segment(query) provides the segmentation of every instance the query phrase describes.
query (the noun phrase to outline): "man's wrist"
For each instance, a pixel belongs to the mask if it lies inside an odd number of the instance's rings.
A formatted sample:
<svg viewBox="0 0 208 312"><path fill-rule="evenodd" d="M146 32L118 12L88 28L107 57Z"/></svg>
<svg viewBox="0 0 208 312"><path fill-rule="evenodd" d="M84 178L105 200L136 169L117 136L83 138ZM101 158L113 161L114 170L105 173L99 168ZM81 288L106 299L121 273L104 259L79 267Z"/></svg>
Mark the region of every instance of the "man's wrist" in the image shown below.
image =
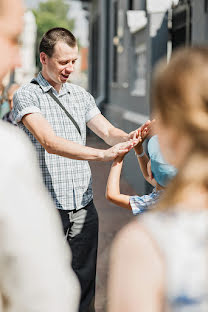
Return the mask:
<svg viewBox="0 0 208 312"><path fill-rule="evenodd" d="M105 159L105 150L97 149L96 155L96 159L94 160L100 161L104 161Z"/></svg>
<svg viewBox="0 0 208 312"><path fill-rule="evenodd" d="M124 133L123 138L123 142L129 141L131 139L129 135L130 134Z"/></svg>

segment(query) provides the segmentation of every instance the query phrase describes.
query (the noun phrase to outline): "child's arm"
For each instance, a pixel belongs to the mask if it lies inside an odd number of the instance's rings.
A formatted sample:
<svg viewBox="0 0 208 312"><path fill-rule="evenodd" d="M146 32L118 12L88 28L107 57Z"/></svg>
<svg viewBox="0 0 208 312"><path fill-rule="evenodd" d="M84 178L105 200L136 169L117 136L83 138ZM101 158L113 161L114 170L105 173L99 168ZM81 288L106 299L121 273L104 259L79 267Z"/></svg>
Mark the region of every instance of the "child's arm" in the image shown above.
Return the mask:
<svg viewBox="0 0 208 312"><path fill-rule="evenodd" d="M143 175L147 182L154 186L156 185L156 183L155 179L154 179L152 174L150 165L148 156L146 154L143 149L142 143L143 141L140 143L139 143L134 147L136 155L137 155L138 162ZM148 168L148 164L149 166L149 171Z"/></svg>
<svg viewBox="0 0 208 312"><path fill-rule="evenodd" d="M144 151L142 144L139 143L134 149L135 151L140 168L145 179L149 182L149 176L147 168L147 165L149 161L149 158L148 157Z"/></svg>
<svg viewBox="0 0 208 312"><path fill-rule="evenodd" d="M131 210L130 201L129 203L130 196L126 195L120 193L120 177L123 164L123 160L124 156L118 156L114 161L111 168L108 179L107 183L106 192L106 197L108 200L121 207L127 208L127 209Z"/></svg>

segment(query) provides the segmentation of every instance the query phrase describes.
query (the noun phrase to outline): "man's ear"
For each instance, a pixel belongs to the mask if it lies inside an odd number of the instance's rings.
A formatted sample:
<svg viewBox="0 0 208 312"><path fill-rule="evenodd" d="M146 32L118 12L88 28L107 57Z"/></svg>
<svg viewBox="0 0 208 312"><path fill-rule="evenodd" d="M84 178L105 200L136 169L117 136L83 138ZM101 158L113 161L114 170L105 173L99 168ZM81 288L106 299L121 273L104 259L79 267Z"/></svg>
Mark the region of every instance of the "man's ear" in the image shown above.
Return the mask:
<svg viewBox="0 0 208 312"><path fill-rule="evenodd" d="M42 65L43 65L47 64L47 60L48 56L43 52L41 52L40 55L40 61Z"/></svg>

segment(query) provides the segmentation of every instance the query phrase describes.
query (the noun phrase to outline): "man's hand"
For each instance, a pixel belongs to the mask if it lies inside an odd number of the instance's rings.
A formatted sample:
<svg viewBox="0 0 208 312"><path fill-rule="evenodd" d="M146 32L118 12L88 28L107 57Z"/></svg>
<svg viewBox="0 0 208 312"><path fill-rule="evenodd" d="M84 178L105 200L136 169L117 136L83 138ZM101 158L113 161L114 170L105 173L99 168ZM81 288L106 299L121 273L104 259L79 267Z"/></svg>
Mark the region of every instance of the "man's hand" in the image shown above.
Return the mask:
<svg viewBox="0 0 208 312"><path fill-rule="evenodd" d="M156 121L154 120L151 121L149 120L147 121L139 128L133 131L128 134L128 140L133 139L133 140L135 139L139 139L139 137L141 138L140 141L142 140L141 144L142 142L143 144L143 142L150 133L151 130L154 122Z"/></svg>
<svg viewBox="0 0 208 312"><path fill-rule="evenodd" d="M153 125L155 121L155 120L150 121L149 119L148 121L139 128L134 131L132 131L129 135L129 136L133 136L133 138L137 138L138 142L134 148L137 154L141 154L143 151L143 149L142 144L147 137L150 133L152 129Z"/></svg>
<svg viewBox="0 0 208 312"><path fill-rule="evenodd" d="M138 144L138 139L134 140L132 140L125 142L116 144L116 145L104 151L103 160L104 161L109 161L114 159L117 157L121 157L121 158L125 156L125 154L129 152L132 148Z"/></svg>

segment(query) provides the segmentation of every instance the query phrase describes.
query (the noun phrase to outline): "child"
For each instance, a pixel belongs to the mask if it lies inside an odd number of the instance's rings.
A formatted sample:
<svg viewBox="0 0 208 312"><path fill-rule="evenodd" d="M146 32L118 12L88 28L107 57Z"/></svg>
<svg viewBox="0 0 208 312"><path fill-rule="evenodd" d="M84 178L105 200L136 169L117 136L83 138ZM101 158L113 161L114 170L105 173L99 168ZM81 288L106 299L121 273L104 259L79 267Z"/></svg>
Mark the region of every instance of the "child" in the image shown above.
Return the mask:
<svg viewBox="0 0 208 312"><path fill-rule="evenodd" d="M131 196L125 195L120 193L120 182L119 184L120 177L123 161L124 156L120 156L115 159L111 168L107 184L106 193L106 198L115 204L122 207L132 210L133 214L136 215L142 212L147 209L152 205L155 204L168 181L176 175L176 169L172 166L166 163L163 158L161 154L157 136L155 135L148 141L148 151L150 158L150 160L144 151L142 145L142 140L134 149L142 172L144 177L150 184L154 186L153 192L148 195L138 196Z"/></svg>

